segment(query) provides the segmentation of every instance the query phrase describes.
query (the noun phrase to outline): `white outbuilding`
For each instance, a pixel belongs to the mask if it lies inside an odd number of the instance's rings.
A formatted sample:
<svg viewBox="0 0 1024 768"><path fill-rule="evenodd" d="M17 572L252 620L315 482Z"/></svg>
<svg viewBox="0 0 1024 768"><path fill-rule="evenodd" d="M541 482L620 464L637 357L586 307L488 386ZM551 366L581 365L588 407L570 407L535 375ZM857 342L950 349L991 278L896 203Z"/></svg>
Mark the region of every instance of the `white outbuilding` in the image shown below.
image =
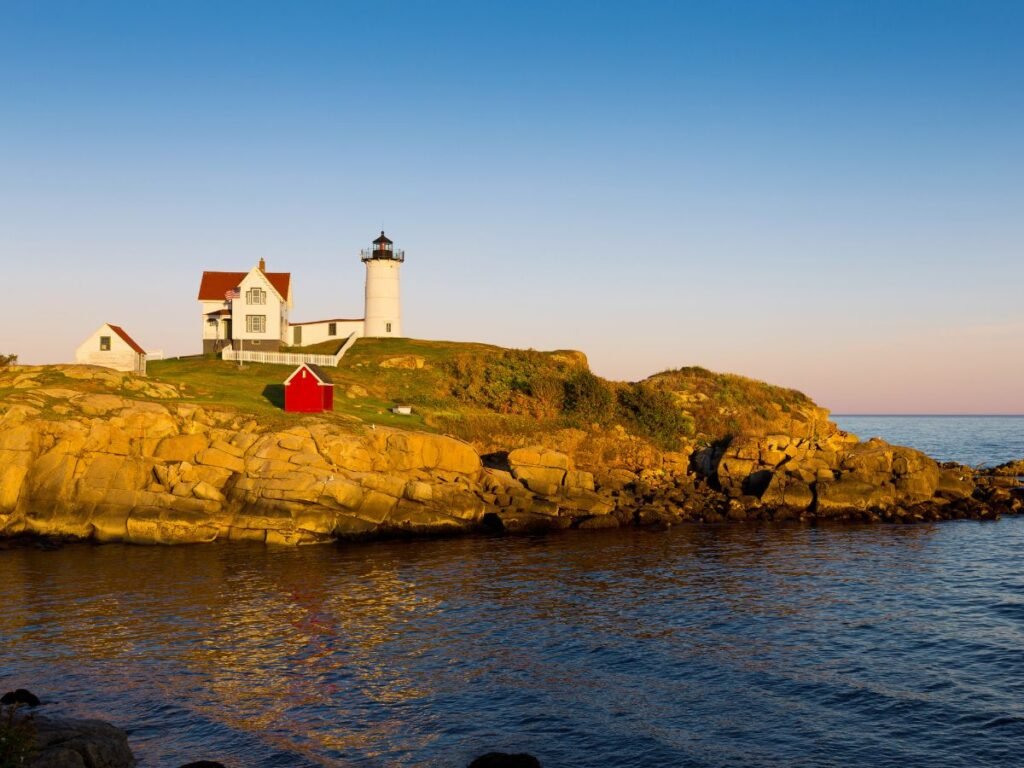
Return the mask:
<svg viewBox="0 0 1024 768"><path fill-rule="evenodd" d="M101 366L117 370L145 374L147 353L136 341L119 326L107 323L101 326L95 331L76 349L75 358L76 363Z"/></svg>

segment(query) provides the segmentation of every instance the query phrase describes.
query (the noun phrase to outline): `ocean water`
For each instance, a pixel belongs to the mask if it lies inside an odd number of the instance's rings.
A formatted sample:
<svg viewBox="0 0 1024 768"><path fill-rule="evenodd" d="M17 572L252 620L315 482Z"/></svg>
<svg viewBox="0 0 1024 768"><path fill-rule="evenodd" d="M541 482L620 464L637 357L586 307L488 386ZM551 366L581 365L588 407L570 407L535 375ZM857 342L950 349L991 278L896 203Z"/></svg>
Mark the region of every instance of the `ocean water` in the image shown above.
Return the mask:
<svg viewBox="0 0 1024 768"><path fill-rule="evenodd" d="M105 718L126 727L141 766L175 766L205 757L237 768L287 766L464 766L475 756L494 749L532 752L547 766L1006 766L1022 764L1024 720L1024 520L1008 518L995 522L962 521L912 526L737 525L646 531L565 532L541 537L487 537L288 549L239 544L162 548L74 545L53 549L21 544L0 549L0 690L23 686L37 692L54 712ZM996 463L1021 454L1011 442L985 459ZM945 449L955 459L963 441L954 434Z"/></svg>
<svg viewBox="0 0 1024 768"><path fill-rule="evenodd" d="M864 440L874 436L880 437L892 443L914 447L941 461L954 461L971 466L993 466L1011 460L1024 459L1024 416L894 416L834 415L833 420L843 429L857 435Z"/></svg>

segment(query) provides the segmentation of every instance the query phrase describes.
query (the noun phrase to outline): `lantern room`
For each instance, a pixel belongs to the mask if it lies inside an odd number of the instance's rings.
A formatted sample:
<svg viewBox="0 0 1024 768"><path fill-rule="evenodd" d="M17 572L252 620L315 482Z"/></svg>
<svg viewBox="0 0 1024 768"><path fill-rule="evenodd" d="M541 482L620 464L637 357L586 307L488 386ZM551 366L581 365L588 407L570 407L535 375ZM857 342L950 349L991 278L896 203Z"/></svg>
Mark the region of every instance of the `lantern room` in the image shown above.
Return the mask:
<svg viewBox="0 0 1024 768"><path fill-rule="evenodd" d="M380 236L372 242L372 248L361 250L361 260L365 262L371 260L386 260L404 262L404 250L393 248L393 241L386 236L383 230L381 230Z"/></svg>

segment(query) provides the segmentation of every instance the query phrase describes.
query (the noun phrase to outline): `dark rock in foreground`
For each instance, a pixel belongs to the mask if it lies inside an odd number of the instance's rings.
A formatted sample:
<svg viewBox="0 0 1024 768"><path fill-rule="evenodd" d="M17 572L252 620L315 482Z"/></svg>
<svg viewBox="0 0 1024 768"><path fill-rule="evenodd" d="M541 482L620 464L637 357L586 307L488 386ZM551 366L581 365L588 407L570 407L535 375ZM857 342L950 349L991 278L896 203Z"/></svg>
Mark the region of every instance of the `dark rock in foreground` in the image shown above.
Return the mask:
<svg viewBox="0 0 1024 768"><path fill-rule="evenodd" d="M30 707L35 707L40 705L40 700L36 696L26 689L20 688L13 691L6 692L0 699L0 705L22 705Z"/></svg>
<svg viewBox="0 0 1024 768"><path fill-rule="evenodd" d="M27 728L32 735L33 748L25 768L130 768L135 765L135 759L129 747L125 732L104 721L56 718L39 715L15 715L15 722Z"/></svg>
<svg viewBox="0 0 1024 768"><path fill-rule="evenodd" d="M537 758L525 753L512 754L499 752L491 752L477 758L470 763L468 768L541 768L541 764Z"/></svg>

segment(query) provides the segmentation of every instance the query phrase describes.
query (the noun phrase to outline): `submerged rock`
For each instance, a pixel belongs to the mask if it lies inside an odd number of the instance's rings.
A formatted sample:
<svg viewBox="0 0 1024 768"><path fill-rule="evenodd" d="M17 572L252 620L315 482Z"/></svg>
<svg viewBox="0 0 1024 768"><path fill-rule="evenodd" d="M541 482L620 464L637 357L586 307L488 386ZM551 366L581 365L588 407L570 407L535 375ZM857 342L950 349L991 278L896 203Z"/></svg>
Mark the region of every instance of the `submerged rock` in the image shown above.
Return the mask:
<svg viewBox="0 0 1024 768"><path fill-rule="evenodd" d="M538 759L526 753L520 753L514 754L498 752L491 752L477 758L470 763L468 768L541 768L541 764Z"/></svg>

